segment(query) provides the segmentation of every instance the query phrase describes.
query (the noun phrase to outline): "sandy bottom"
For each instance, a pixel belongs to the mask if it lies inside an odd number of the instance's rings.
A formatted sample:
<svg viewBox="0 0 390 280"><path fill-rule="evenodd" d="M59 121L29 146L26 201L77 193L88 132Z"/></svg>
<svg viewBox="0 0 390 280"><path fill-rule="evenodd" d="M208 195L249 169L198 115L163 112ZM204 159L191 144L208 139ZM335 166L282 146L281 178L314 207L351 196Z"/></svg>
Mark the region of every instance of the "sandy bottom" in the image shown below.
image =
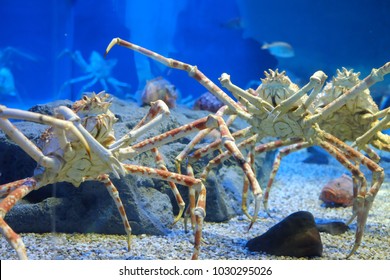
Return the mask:
<svg viewBox="0 0 390 280"><path fill-rule="evenodd" d="M295 259L290 257L279 257L258 253L252 253L245 249L245 245L248 240L263 233L276 223L291 213L302 210L309 211L317 218L347 221L351 215L351 208L324 208L318 198L322 186L330 180L338 177L347 172L339 163L332 159L328 165L305 164L301 161L309 156L307 151L302 151L287 156L283 160L270 197L269 206L272 218L267 217L262 210L259 214L260 218L248 233L247 228L250 222L242 216L238 216L225 223L205 223L203 231L204 242L201 249L199 259ZM159 259L190 259L192 252L192 234L183 232L183 223L179 222L172 229L171 233L165 236L152 236L142 235L133 237L131 252L127 251L126 236L93 234L64 234L58 233L36 234L21 234L30 259L144 259L148 260ZM389 180L390 174L386 174L385 182L379 192L369 215L364 237L361 246L351 259L370 260L390 260L390 187ZM350 230L344 234L333 236L326 233L321 233L321 237L324 248L322 257L315 259L344 259L349 252L354 241L354 234L357 224L353 222L350 226ZM16 259L16 254L3 237L0 242L0 259ZM389 171L390 163L383 159L380 165ZM371 175L366 169L362 169L370 182Z"/></svg>

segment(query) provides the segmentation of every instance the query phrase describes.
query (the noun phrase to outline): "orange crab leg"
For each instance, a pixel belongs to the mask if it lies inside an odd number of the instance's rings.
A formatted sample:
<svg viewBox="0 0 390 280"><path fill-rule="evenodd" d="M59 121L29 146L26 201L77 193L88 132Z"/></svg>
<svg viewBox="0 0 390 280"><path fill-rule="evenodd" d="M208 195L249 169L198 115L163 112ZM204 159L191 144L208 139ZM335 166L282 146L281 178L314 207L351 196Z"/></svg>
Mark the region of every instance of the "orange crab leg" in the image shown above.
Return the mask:
<svg viewBox="0 0 390 280"><path fill-rule="evenodd" d="M104 184L115 203L120 214L124 227L126 234L127 232L127 237L128 249L130 252L131 244L131 227L128 220L125 210L125 209L119 195L117 188L115 187L107 174L103 174L99 176L98 175L97 180L102 182Z"/></svg>
<svg viewBox="0 0 390 280"><path fill-rule="evenodd" d="M197 160L216 150L221 148L222 144L222 139L219 138L213 142L205 146L200 148L189 155L190 159L194 159ZM233 138L236 140L244 137L251 131L252 127L248 127L241 130L232 133Z"/></svg>
<svg viewBox="0 0 390 280"><path fill-rule="evenodd" d="M263 152L278 148L283 146L292 145L285 148L280 151L275 158L270 176L264 195L263 204L266 212L270 216L268 209L268 202L270 191L272 187L276 174L279 169L282 158L292 152L300 150L308 147L312 145L307 142L299 142L303 139L292 139L285 140L276 140L276 141L260 145L255 148L255 152Z"/></svg>
<svg viewBox="0 0 390 280"><path fill-rule="evenodd" d="M255 214L252 220L251 227L255 219L259 210L261 197L262 196L261 189L255 175L248 162L246 162L244 157L237 147L231 134L225 122L221 116L210 115L210 116L202 118L183 126L172 130L155 137L147 139L128 148L122 149L121 156L128 157L132 154L138 154L145 151L151 150L152 148L160 146L183 137L194 132L194 130L202 131L203 130L213 128L218 128L221 133L221 142L239 164L251 184L255 198Z"/></svg>
<svg viewBox="0 0 390 280"><path fill-rule="evenodd" d="M165 57L157 53L142 47L119 38L114 38L110 43L106 49L105 57L115 44L131 49L155 60L169 67L177 69L186 71L187 73L201 84L208 90L214 94L220 100L231 109L236 112L240 116L246 119L252 117L247 113L231 98L209 79L200 71L197 68L197 67L180 61Z"/></svg>
<svg viewBox="0 0 390 280"><path fill-rule="evenodd" d="M128 133L111 145L110 144L109 149L115 149L129 145L138 137L158 124L161 123L162 120L170 115L170 111L167 105L161 100L154 101L156 102L151 102L151 106L146 116Z"/></svg>
<svg viewBox="0 0 390 280"><path fill-rule="evenodd" d="M10 226L3 220L5 216L19 200L26 196L29 193L37 188L37 181L33 178L28 178L5 184L0 186L1 194L5 194L7 196L2 200L0 202L0 229L2 233L7 241L14 249L17 253L19 259L27 259L27 255L25 246L20 236L14 232Z"/></svg>
<svg viewBox="0 0 390 280"><path fill-rule="evenodd" d="M140 175L140 176L159 179L172 182L186 186L189 188L191 197L190 198L191 203L190 204L191 210L191 214L195 215L196 219L195 228L195 241L193 254L191 259L197 259L199 254L202 235L202 231L203 223L206 213L206 189L201 180L192 177L163 170L141 166L134 165L130 164L125 164L124 167L126 171L130 174ZM195 206L195 193L199 194Z"/></svg>
<svg viewBox="0 0 390 280"><path fill-rule="evenodd" d="M213 128L208 128L198 132L198 133L186 146L175 159L176 165L176 170L180 173L181 169L180 168L181 162L187 157L191 150L213 130ZM220 108L215 114L217 116L223 116L225 111L228 107L225 105ZM236 119L237 115L231 115L226 122L226 126L228 126ZM219 147L222 143L221 139L218 139L216 144L215 145ZM235 138L237 137L233 134L231 135ZM210 150L211 153L214 150Z"/></svg>
<svg viewBox="0 0 390 280"><path fill-rule="evenodd" d="M173 224L177 223L179 221L183 214L185 207L185 203L180 193L177 188L176 184L174 182L168 181L168 185L169 184L172 191L175 196L176 201L179 207L179 212L177 216L175 218ZM168 171L164 160L157 148L154 148L150 151L155 154L155 159L157 164L157 168L166 171Z"/></svg>
<svg viewBox="0 0 390 280"><path fill-rule="evenodd" d="M347 257L348 258L353 254L354 254L360 245L363 235L365 225L367 221L368 213L372 205L374 199L384 180L384 172L383 168L373 161L335 137L327 133L320 131L319 135L322 138L319 144L325 149L350 171L354 177L358 179L361 183L359 190L356 192L357 196L354 201L353 214L349 222L351 222L357 215L357 228L355 236L355 242L353 247ZM373 174L371 188L367 191L366 181L364 176L357 166L356 166L349 161L352 161L365 165ZM340 150L344 152L344 154L340 152Z"/></svg>

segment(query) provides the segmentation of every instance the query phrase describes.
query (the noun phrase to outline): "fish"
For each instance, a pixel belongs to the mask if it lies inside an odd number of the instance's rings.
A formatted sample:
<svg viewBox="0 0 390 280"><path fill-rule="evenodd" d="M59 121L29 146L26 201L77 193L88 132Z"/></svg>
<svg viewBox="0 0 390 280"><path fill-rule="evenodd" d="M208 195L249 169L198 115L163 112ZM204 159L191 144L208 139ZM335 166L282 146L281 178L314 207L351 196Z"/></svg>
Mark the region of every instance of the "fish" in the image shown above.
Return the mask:
<svg viewBox="0 0 390 280"><path fill-rule="evenodd" d="M319 197L319 199L323 201L327 206L341 206L345 207L352 206L354 201L353 188L353 182L352 178L347 175L343 174L342 176L336 179L329 181L323 188Z"/></svg>
<svg viewBox="0 0 390 280"><path fill-rule="evenodd" d="M275 41L277 42L268 43L264 43L261 48L261 49L265 50L266 49L267 50L273 55L277 57L285 58L289 58L294 56L295 55L293 47L288 43L279 41Z"/></svg>

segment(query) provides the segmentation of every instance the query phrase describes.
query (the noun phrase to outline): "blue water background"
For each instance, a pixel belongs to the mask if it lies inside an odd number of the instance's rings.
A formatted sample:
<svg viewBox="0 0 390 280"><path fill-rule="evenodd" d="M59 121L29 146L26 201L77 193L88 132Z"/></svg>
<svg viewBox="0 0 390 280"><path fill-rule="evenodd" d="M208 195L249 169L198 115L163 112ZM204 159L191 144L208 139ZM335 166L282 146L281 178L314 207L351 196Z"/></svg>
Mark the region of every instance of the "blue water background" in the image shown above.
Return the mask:
<svg viewBox="0 0 390 280"><path fill-rule="evenodd" d="M69 53L79 51L88 63L91 52L95 51L102 55L112 38L121 37L165 55L196 65L211 79L218 84L218 77L224 72L230 73L233 82L244 88L253 81L258 82L267 68L287 70L292 79L300 83L306 82L312 73L320 69L326 72L330 77L342 66L355 69L365 75L374 67L378 67L390 60L390 0L359 0L351 1L329 0L308 1L218 0L176 0L154 1L114 0L110 1L76 0L0 0L0 67L9 69L13 76L18 96L12 96L2 92L0 96L0 103L11 107L24 108L58 99L76 99L80 97L82 87L92 79L64 86L64 82L87 75L72 59ZM170 70L125 48L115 47L106 59L111 60L116 59L117 63L109 75L132 86L118 93L109 85L108 91L121 98L138 97L136 92L142 89L146 81L162 75L178 88L182 98L190 96L196 97L207 91L185 73L177 70ZM296 55L291 58L279 58L260 48L263 42L281 41L291 43ZM389 93L389 78L376 87L376 96ZM35 58L28 58L18 55L5 55L8 46ZM103 89L102 85L98 82L86 90L98 92Z"/></svg>

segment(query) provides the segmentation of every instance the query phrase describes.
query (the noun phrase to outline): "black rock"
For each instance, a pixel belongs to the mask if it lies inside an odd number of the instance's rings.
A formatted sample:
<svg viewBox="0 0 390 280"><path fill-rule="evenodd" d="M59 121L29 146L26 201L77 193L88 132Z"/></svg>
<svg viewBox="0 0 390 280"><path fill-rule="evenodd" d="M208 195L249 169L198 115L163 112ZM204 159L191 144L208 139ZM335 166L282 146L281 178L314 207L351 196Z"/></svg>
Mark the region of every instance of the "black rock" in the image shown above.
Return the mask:
<svg viewBox="0 0 390 280"><path fill-rule="evenodd" d="M248 241L246 247L251 251L259 251L278 256L307 257L313 257L322 255L323 248L320 235L315 223L313 215L309 212L305 211L299 211L290 215L280 222L272 227L265 233Z"/></svg>
<svg viewBox="0 0 390 280"><path fill-rule="evenodd" d="M321 164L325 165L329 163L329 161L328 154L324 152L317 147L313 146L314 147L308 147L307 150L310 154L305 160L303 160L304 163L317 164Z"/></svg>

